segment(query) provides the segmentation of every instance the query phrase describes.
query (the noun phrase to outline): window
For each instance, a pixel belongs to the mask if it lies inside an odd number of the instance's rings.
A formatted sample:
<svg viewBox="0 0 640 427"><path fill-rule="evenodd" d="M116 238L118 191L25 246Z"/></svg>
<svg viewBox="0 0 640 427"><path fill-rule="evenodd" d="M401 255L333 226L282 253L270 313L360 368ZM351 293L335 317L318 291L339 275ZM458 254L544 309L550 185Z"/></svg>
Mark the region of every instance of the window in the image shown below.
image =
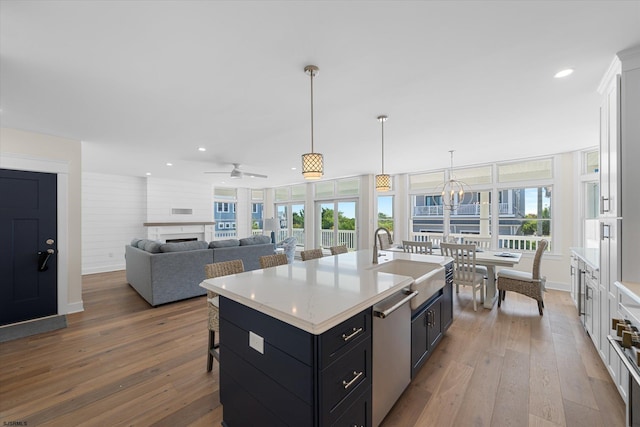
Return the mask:
<svg viewBox="0 0 640 427"><path fill-rule="evenodd" d="M521 187L502 189L498 192L499 214L499 248L530 250L535 250L535 242L540 239L545 238L549 240L551 235L552 203L552 186L541 186L539 187Z"/></svg>
<svg viewBox="0 0 640 427"><path fill-rule="evenodd" d="M305 236L305 227L304 229L305 213L304 204L278 204L276 207L276 211L277 217L280 223L280 229L276 237L276 241L280 241L289 236L297 237L297 246L304 246Z"/></svg>
<svg viewBox="0 0 640 427"><path fill-rule="evenodd" d="M320 220L316 229L317 236L316 241L320 242L320 246L324 248L339 245L345 245L350 250L357 250L357 200L340 199L342 200L319 202L316 204L317 210L317 216Z"/></svg>
<svg viewBox="0 0 640 427"><path fill-rule="evenodd" d="M226 188L214 188L214 220L218 225L217 230L214 237L222 239L236 237L237 234L235 230L236 214L236 189Z"/></svg>
<svg viewBox="0 0 640 427"><path fill-rule="evenodd" d="M377 227L383 227L389 230L393 236L394 225L393 204L394 196L384 196L378 196L378 200L377 213L378 216L377 221Z"/></svg>

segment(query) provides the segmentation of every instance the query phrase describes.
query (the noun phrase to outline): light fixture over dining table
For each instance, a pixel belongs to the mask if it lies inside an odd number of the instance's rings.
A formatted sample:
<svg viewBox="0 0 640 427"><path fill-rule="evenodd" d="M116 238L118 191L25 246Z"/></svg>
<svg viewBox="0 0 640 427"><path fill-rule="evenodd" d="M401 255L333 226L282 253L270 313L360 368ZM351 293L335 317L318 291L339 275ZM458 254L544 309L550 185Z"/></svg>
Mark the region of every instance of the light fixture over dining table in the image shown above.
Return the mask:
<svg viewBox="0 0 640 427"><path fill-rule="evenodd" d="M313 78L319 73L319 68L314 65L307 65L304 69L305 73L310 75L311 87L311 152L302 155L302 173L305 179L313 180L320 179L323 175L323 155L319 153L315 153L314 150L313 105Z"/></svg>
<svg viewBox="0 0 640 427"><path fill-rule="evenodd" d="M441 197L441 202L444 210L456 211L463 203L464 205L465 195L469 194L467 185L463 182L454 178L453 171L453 160L454 150L449 150L450 156L450 168L448 172L448 179L445 179L442 185L440 185L436 193Z"/></svg>

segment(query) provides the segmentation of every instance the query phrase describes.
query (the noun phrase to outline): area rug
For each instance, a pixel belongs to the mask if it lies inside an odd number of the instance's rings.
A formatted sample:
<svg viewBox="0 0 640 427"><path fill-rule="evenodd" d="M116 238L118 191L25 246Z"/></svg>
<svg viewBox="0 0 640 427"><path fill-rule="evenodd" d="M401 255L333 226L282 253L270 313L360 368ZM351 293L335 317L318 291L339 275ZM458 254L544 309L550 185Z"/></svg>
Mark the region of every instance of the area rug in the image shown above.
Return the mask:
<svg viewBox="0 0 640 427"><path fill-rule="evenodd" d="M0 343L21 338L55 330L65 328L67 327L67 322L66 315L57 315L44 318L27 321L1 327L0 328Z"/></svg>

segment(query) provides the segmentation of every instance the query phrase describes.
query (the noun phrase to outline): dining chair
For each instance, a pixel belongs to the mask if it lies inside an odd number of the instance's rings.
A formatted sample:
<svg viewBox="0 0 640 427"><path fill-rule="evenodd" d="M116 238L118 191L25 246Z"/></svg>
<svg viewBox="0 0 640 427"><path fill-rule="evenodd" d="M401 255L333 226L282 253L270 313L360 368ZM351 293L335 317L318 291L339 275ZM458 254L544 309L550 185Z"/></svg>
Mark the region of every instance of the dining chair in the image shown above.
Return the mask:
<svg viewBox="0 0 640 427"><path fill-rule="evenodd" d="M331 253L331 255L336 255L346 253L348 252L348 249L346 245L341 245L337 246L333 246L329 248Z"/></svg>
<svg viewBox="0 0 640 427"><path fill-rule="evenodd" d="M283 253L269 255L261 256L259 259L260 265L262 269L288 264L288 259L287 255Z"/></svg>
<svg viewBox="0 0 640 427"><path fill-rule="evenodd" d="M543 239L538 242L534 257L532 273L509 269L502 269L497 273L498 307L501 307L501 301L505 300L506 291L510 291L519 293L529 297L537 301L539 313L542 317L544 308L543 295L545 288L546 277L540 275L541 259L548 245L548 241Z"/></svg>
<svg viewBox="0 0 640 427"><path fill-rule="evenodd" d="M322 258L323 256L322 249L318 248L314 249L312 249L301 251L301 255L302 261L305 261L313 259Z"/></svg>
<svg viewBox="0 0 640 427"><path fill-rule="evenodd" d="M447 243L441 243L441 248L443 256L451 257L454 261L453 282L456 286L456 293L458 293L460 285L472 287L473 305L475 311L477 311L476 291L480 291L480 302L484 303L484 295L486 279L486 269L481 273L476 265L475 245L471 245Z"/></svg>
<svg viewBox="0 0 640 427"><path fill-rule="evenodd" d="M215 335L219 330L219 295L211 291L207 291L208 319L208 327L209 331L208 346L207 372L212 371L213 359L219 360L219 355L218 351L219 345L215 343ZM244 266L242 260L238 260L224 261L205 265L205 274L207 279L225 276L244 272Z"/></svg>
<svg viewBox="0 0 640 427"><path fill-rule="evenodd" d="M469 236L465 236L463 239L462 243L465 244L472 244L476 245L476 248L480 248L481 249L486 250L490 249L491 245L491 238L489 237Z"/></svg>
<svg viewBox="0 0 640 427"><path fill-rule="evenodd" d="M402 243L403 250L405 253L428 254L433 254L433 243L430 241L419 242L415 241L409 241L403 240Z"/></svg>

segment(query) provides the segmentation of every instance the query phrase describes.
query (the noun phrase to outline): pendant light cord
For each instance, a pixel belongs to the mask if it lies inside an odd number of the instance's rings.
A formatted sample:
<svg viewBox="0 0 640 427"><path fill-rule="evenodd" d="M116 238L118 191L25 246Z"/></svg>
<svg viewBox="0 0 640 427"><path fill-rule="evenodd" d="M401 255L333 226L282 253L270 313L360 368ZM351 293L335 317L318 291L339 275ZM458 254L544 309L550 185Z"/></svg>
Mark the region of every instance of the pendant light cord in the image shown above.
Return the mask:
<svg viewBox="0 0 640 427"><path fill-rule="evenodd" d="M311 102L311 153L314 153L314 124L313 120L314 116L313 105L313 83L314 71L312 70L310 71L311 85L311 98L310 96Z"/></svg>
<svg viewBox="0 0 640 427"><path fill-rule="evenodd" d="M384 121L386 120L382 119L381 119L382 139L382 173L384 176Z"/></svg>

